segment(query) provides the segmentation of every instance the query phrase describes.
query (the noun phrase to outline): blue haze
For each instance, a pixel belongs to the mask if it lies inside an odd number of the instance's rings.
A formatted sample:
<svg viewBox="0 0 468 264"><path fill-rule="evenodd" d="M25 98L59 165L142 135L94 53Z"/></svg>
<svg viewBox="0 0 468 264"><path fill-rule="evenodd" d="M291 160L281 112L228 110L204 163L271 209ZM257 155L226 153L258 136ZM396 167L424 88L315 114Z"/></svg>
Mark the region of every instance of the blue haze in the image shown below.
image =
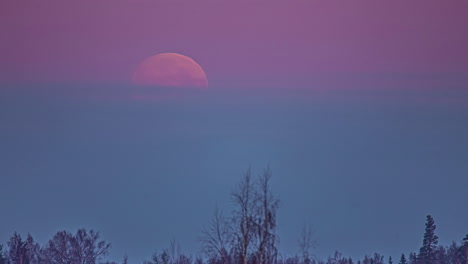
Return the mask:
<svg viewBox="0 0 468 264"><path fill-rule="evenodd" d="M289 256L297 252L296 242L303 224L309 223L314 226L319 246L313 253L324 258L337 250L356 259L376 251L396 259L402 253L418 250L422 242L425 216L432 213L438 227L436 231L442 244L459 241L468 233L468 213L466 209L468 178L468 90L458 90L454 92L415 89L394 91L376 90L308 92L300 89L274 90L259 89L236 91L215 87L210 91L194 92L162 99L132 100L124 97L109 98L94 96L113 92L112 88L103 88L89 97L70 95L57 89L78 89L74 86L42 90L38 87L7 88L0 92L0 244L4 244L15 230L24 235L29 232L42 244L61 228L73 231L80 227L92 228L100 231L103 238L112 243L111 258L119 261L127 253L131 263L149 259L155 250L168 247L172 238L179 242L183 251L196 255L200 249L197 239L203 226L208 223L216 205L228 215L232 208L229 193L249 165L256 174L269 163L273 172L273 189L280 197L279 221L280 251ZM120 94L129 87L119 87Z"/></svg>

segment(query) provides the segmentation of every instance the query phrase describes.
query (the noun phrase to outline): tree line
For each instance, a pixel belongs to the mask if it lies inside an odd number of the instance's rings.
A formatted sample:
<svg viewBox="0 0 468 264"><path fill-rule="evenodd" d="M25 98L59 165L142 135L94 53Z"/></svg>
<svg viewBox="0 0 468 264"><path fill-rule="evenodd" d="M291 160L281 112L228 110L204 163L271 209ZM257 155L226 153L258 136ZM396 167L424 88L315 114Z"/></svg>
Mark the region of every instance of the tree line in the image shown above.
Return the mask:
<svg viewBox="0 0 468 264"><path fill-rule="evenodd" d="M284 257L279 254L277 246L279 239L276 232L277 217L280 201L277 195L271 189L271 170L267 167L258 177L252 178L250 168L246 171L231 193L234 209L230 215L225 216L221 210L216 209L209 224L202 230L199 240L202 248L202 255L194 258L181 252L180 248L175 241L171 242L170 247L154 253L150 260L145 261L144 264L393 264L392 258L385 259L381 254L366 255L363 259L355 260L343 256L337 251L326 259L320 259L313 255L311 251L317 245L310 227L305 226L298 240L299 253L291 257ZM11 236L5 249L0 244L0 264L118 264L107 260L111 244L101 239L99 233L92 230L80 229L74 234L67 231L59 231L44 245L39 245L29 233L25 240L16 232ZM397 264L468 264L468 233L460 244L454 242L448 246L438 245L438 237L435 232L436 226L431 215L427 215L422 246L418 252L413 252L408 255L402 254ZM126 256L122 259L122 264L129 264Z"/></svg>

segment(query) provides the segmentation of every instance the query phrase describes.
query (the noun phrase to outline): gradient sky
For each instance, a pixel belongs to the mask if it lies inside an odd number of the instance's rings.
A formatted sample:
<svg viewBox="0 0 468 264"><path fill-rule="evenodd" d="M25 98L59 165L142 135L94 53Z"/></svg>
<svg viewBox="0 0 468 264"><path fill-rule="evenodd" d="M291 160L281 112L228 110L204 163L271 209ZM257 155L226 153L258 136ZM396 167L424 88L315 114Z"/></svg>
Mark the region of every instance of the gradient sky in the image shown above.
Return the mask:
<svg viewBox="0 0 468 264"><path fill-rule="evenodd" d="M468 28L468 3L463 0L449 0L442 3L438 0L388 1L358 0L308 0L228 1L206 0L189 1L177 0L143 0L135 1L111 0L66 2L58 0L32 1L17 1L7 0L0 3L0 29L2 33L0 80L5 81L36 82L128 82L135 67L148 56L163 52L177 52L191 56L201 64L214 84L253 81L260 85L267 80L274 82L282 81L281 85L292 79L308 79L312 74L327 73L468 73ZM265 86L272 87L268 81Z"/></svg>
<svg viewBox="0 0 468 264"><path fill-rule="evenodd" d="M16 230L24 235L29 232L42 243L60 229L95 228L112 244L111 258L117 260L128 253L131 263L139 263L176 238L186 253L197 254L200 248L197 239L204 224L208 223L216 205L228 213L233 209L228 194L250 164L255 174L269 163L274 174L273 187L282 200L279 216L280 251L290 255L296 253L296 242L303 223L313 223L320 246L313 252L323 258L337 250L355 258L377 251L395 259L402 253L418 250L421 245L426 214L434 215L440 241L445 244L462 239L468 231L468 213L466 209L468 177L468 1L399 0L393 1L358 0L256 1L175 0L161 1L86 0L73 2L53 0L32 1L0 1L0 206L1 210L0 245ZM206 71L211 86L207 91L133 87L130 82L133 71L143 59L161 52L177 52L194 58Z"/></svg>

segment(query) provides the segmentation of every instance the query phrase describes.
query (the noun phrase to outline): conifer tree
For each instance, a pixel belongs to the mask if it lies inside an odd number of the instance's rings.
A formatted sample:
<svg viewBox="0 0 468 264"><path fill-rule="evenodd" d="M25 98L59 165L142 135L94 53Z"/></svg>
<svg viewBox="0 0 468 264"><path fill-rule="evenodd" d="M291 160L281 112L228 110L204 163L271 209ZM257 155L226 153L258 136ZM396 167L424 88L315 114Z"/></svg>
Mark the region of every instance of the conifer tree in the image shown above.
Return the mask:
<svg viewBox="0 0 468 264"><path fill-rule="evenodd" d="M435 263L436 259L436 253L435 255L438 242L438 237L435 233L436 226L433 219L431 215L427 215L426 219L425 232L423 242L423 246L420 248L419 259L421 262L421 264L431 264Z"/></svg>
<svg viewBox="0 0 468 264"><path fill-rule="evenodd" d="M409 264L418 264L418 258L416 254L417 253L411 252L409 255Z"/></svg>
<svg viewBox="0 0 468 264"><path fill-rule="evenodd" d="M0 245L0 264L6 264L6 259L4 255L3 249L3 245Z"/></svg>
<svg viewBox="0 0 468 264"><path fill-rule="evenodd" d="M468 264L468 233L464 239L463 239L461 247L460 247L458 256L459 262L461 264Z"/></svg>
<svg viewBox="0 0 468 264"><path fill-rule="evenodd" d="M399 264L407 264L407 262L406 258L404 254L402 254L400 259Z"/></svg>

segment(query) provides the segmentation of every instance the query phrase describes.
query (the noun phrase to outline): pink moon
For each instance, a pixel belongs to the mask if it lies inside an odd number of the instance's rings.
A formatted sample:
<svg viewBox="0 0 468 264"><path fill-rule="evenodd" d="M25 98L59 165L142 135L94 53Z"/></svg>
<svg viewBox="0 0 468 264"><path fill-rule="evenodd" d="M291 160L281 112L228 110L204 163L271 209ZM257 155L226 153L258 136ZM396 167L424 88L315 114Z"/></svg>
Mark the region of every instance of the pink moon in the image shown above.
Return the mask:
<svg viewBox="0 0 468 264"><path fill-rule="evenodd" d="M191 58L177 53L162 53L146 58L136 69L132 77L132 83L136 85L174 87L183 87L204 88L208 88L208 80L204 71L200 65Z"/></svg>

